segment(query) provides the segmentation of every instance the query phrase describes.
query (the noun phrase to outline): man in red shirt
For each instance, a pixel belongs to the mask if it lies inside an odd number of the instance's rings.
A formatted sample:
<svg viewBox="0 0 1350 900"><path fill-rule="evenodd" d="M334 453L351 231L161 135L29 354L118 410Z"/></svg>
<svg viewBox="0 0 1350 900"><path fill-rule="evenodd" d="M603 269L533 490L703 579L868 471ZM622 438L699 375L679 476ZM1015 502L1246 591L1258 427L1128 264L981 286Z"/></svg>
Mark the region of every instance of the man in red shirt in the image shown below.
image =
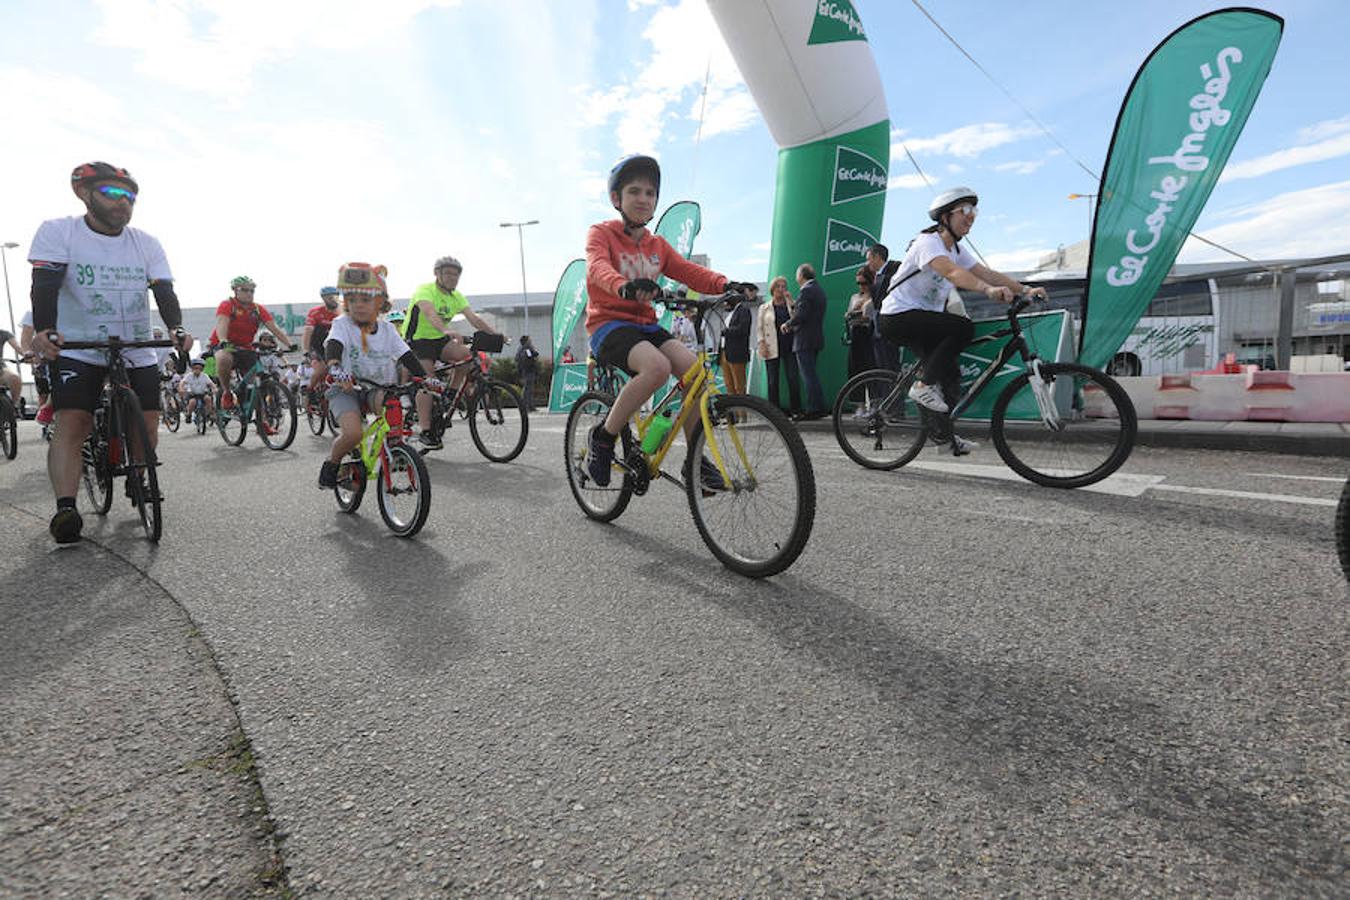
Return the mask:
<svg viewBox="0 0 1350 900"><path fill-rule="evenodd" d="M324 360L324 345L332 323L341 313L339 306L339 293L337 287L327 286L320 289L321 304L313 307L308 311L301 342L302 349L312 362L312 374L308 385L308 389L312 394L327 375L327 366Z"/></svg>
<svg viewBox="0 0 1350 900"><path fill-rule="evenodd" d="M274 334L282 345L294 349L291 339L274 321L272 315L262 306L254 302L255 282L247 276L238 276L231 281L233 297L222 302L217 308L216 325L208 342L219 347L216 353L217 375L222 391L222 407L233 408L235 401L229 378L236 367L245 372L249 371L258 358L253 345L259 327L264 326Z"/></svg>

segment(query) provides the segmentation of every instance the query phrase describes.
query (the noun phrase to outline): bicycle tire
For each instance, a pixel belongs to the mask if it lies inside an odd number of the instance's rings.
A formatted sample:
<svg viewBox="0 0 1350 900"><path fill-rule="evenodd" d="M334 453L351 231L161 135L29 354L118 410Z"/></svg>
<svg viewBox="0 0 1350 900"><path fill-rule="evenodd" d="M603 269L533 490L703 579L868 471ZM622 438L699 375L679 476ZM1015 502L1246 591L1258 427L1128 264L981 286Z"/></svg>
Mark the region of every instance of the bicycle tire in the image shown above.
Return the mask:
<svg viewBox="0 0 1350 900"><path fill-rule="evenodd" d="M259 386L255 395L257 404L255 429L266 446L275 451L282 451L288 448L294 440L298 424L293 395L285 385L269 380Z"/></svg>
<svg viewBox="0 0 1350 900"><path fill-rule="evenodd" d="M236 396L236 403L232 408L226 409L223 404L223 390L218 393L215 409L216 417L216 424L223 440L230 446L238 446L242 444L248 432L248 422L244 418Z"/></svg>
<svg viewBox="0 0 1350 900"><path fill-rule="evenodd" d="M489 378L481 381L475 393L469 423L472 440L481 454L490 461L500 463L509 462L519 456L527 442L529 430L528 412L521 394L511 385ZM518 416L518 433L515 425Z"/></svg>
<svg viewBox="0 0 1350 900"><path fill-rule="evenodd" d="M816 506L816 488L813 468L799 432L776 406L759 397L735 394L712 397L711 421L718 433L716 441L732 483L728 488L709 489L699 472L708 440L702 420L696 420L684 466L684 478L690 509L701 538L716 558L733 571L751 578L764 578L784 571L800 556L811 534ZM783 521L769 520L781 516Z"/></svg>
<svg viewBox="0 0 1350 900"><path fill-rule="evenodd" d="M176 398L164 391L161 400L161 419L169 432L176 433L181 425L181 418Z"/></svg>
<svg viewBox="0 0 1350 900"><path fill-rule="evenodd" d="M105 436L96 426L81 447L82 463L81 477L87 498L93 512L101 516L107 514L111 507L113 494L113 479L108 461L108 450Z"/></svg>
<svg viewBox="0 0 1350 900"><path fill-rule="evenodd" d="M429 472L421 455L402 443L386 444L384 457L376 475L376 498L381 516L388 528L398 537L409 539L421 530L429 514L431 499ZM415 501L411 514L406 516L398 515L394 509L394 498L404 494L414 497Z"/></svg>
<svg viewBox="0 0 1350 900"><path fill-rule="evenodd" d="M914 369L898 373L883 368L860 373L847 381L838 393L832 411L832 423L835 437L846 456L862 467L875 470L894 470L913 460L925 446L929 431L917 404L908 398L907 391L914 378ZM898 379L902 381L899 408L881 409L882 401L891 394Z"/></svg>
<svg viewBox="0 0 1350 900"><path fill-rule="evenodd" d="M998 454L1013 471L1037 485L1059 488L1076 488L1099 482L1119 469L1130 456L1137 434L1136 412L1126 392L1114 379L1097 369L1074 363L1041 363L1041 374L1060 414L1057 430L1049 427L1041 421L1028 370L1018 375L1000 392L991 414L991 436Z"/></svg>
<svg viewBox="0 0 1350 900"><path fill-rule="evenodd" d="M118 388L121 410L117 420L123 423L123 451L125 458L125 476L131 484L132 501L148 539L157 543L162 535L162 506L157 477L157 455L150 441L150 436L138 397L130 389ZM142 462L135 462L132 449L134 442L142 447ZM136 441L131 440L134 433Z"/></svg>
<svg viewBox="0 0 1350 900"><path fill-rule="evenodd" d="M14 406L8 395L2 395L0 399L0 448L6 460L14 460L17 455L17 414Z"/></svg>
<svg viewBox="0 0 1350 900"><path fill-rule="evenodd" d="M364 463L359 457L354 454L342 461L339 467L334 493L339 509L345 513L353 514L360 508L366 487L367 480Z"/></svg>
<svg viewBox="0 0 1350 900"><path fill-rule="evenodd" d="M1337 550L1341 567L1345 577L1350 581L1350 479L1346 479L1337 508L1335 523L1335 531Z"/></svg>
<svg viewBox="0 0 1350 900"><path fill-rule="evenodd" d="M314 391L307 394L305 406L307 424L312 434L321 437L325 429L327 414L326 404L321 398L318 402L313 399Z"/></svg>
<svg viewBox="0 0 1350 900"><path fill-rule="evenodd" d="M624 512L632 498L633 488L631 476L621 470L612 473L620 479L617 486L612 479L608 487L595 486L586 470L590 431L593 426L604 421L614 401L613 396L598 392L585 392L575 401L568 415L564 435L564 465L570 489L578 505L587 517L600 522L611 522Z"/></svg>
<svg viewBox="0 0 1350 900"><path fill-rule="evenodd" d="M194 410L194 424L199 435L205 435L208 425L207 417L202 407L205 401L198 399L196 408Z"/></svg>

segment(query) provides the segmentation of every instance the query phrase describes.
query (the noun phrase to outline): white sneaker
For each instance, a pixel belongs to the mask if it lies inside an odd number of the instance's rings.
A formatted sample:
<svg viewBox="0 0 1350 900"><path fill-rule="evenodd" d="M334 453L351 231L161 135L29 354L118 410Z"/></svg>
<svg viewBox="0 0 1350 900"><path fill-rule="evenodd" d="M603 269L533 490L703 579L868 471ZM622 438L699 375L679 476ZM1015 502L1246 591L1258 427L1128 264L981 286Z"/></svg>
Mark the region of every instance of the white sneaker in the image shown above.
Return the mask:
<svg viewBox="0 0 1350 900"><path fill-rule="evenodd" d="M970 453L979 448L979 443L964 438L957 434L953 434L951 443L953 456L962 456Z"/></svg>
<svg viewBox="0 0 1350 900"><path fill-rule="evenodd" d="M915 384L908 390L908 397L921 406L938 413L946 413L950 410L943 398L940 390L935 385L923 385Z"/></svg>

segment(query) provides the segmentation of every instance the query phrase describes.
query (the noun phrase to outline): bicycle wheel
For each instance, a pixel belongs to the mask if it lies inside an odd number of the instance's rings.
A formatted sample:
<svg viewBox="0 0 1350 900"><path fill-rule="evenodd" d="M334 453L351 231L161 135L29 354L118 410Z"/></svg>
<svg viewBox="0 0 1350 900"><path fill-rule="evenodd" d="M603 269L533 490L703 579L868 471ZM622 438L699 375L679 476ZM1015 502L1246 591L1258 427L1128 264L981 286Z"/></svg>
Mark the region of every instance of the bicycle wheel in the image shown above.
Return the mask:
<svg viewBox="0 0 1350 900"><path fill-rule="evenodd" d="M226 409L222 403L223 391L217 394L216 411L216 425L222 437L228 445L239 446L244 440L247 434L248 422L244 419L241 407L237 401L233 407Z"/></svg>
<svg viewBox="0 0 1350 900"><path fill-rule="evenodd" d="M285 385L269 380L260 385L255 396L257 404L257 420L256 429L264 444L273 450L279 451L288 448L294 440L297 428L297 416L293 395Z"/></svg>
<svg viewBox="0 0 1350 900"><path fill-rule="evenodd" d="M203 435L206 433L208 424L206 415L203 407L204 401L198 399L197 404L194 410L194 421L198 435Z"/></svg>
<svg viewBox="0 0 1350 900"><path fill-rule="evenodd" d="M564 464L570 489L576 501L586 516L597 521L609 522L621 515L631 500L633 487L630 476L621 470L613 470L610 485L604 488L594 484L587 471L590 429L604 421L613 403L613 396L590 391L577 399L570 410L564 431Z"/></svg>
<svg viewBox="0 0 1350 900"><path fill-rule="evenodd" d="M108 461L108 449L103 436L96 427L84 443L81 450L82 464L81 478L90 507L97 515L106 515L112 504L113 479Z"/></svg>
<svg viewBox="0 0 1350 900"><path fill-rule="evenodd" d="M523 399L514 387L492 379L486 379L481 382L475 395L469 419L469 424L473 442L483 456L494 462L503 463L511 461L523 451L528 437L528 414Z"/></svg>
<svg viewBox="0 0 1350 900"><path fill-rule="evenodd" d="M744 395L724 395L711 399L714 442L730 478L729 484L707 484L701 471L705 457L712 462L709 438L700 420L695 426L685 463L684 476L691 513L704 543L725 566L743 575L758 578L780 573L794 562L805 547L813 525L816 502L814 472L801 436L777 407L760 398ZM714 480L723 482L720 472Z"/></svg>
<svg viewBox="0 0 1350 900"><path fill-rule="evenodd" d="M179 430L181 419L176 397L167 392L163 392L161 400L161 420L169 432L175 433Z"/></svg>
<svg viewBox="0 0 1350 900"><path fill-rule="evenodd" d="M13 460L17 454L17 417L15 409L8 395L0 396L0 450L6 459Z"/></svg>
<svg viewBox="0 0 1350 900"><path fill-rule="evenodd" d="M367 479L364 462L354 454L341 462L334 491L339 508L346 513L355 513L361 505L367 483Z"/></svg>
<svg viewBox="0 0 1350 900"><path fill-rule="evenodd" d="M305 408L307 423L312 434L320 437L324 431L326 423L326 406L321 397L316 401L314 392L309 392L306 397Z"/></svg>
<svg viewBox="0 0 1350 900"><path fill-rule="evenodd" d="M912 461L924 447L928 433L918 405L906 395L914 377L912 368L900 373L879 369L859 373L847 382L837 395L832 412L834 434L841 448L851 460L867 469L892 470ZM895 390L897 379L901 382L896 399L886 402Z"/></svg>
<svg viewBox="0 0 1350 900"><path fill-rule="evenodd" d="M420 454L400 443L386 444L384 458L377 474L377 502L381 516L389 529L398 537L409 538L421 530L430 512L431 489L428 471Z"/></svg>
<svg viewBox="0 0 1350 900"><path fill-rule="evenodd" d="M162 535L162 505L157 478L157 459L137 396L131 390L119 389L118 393L121 410L118 420L122 423L126 478L130 484L131 498L148 539L157 543ZM142 460L136 461L132 449L138 446L142 449Z"/></svg>
<svg viewBox="0 0 1350 900"><path fill-rule="evenodd" d="M1344 485L1337 509L1335 524L1336 543L1341 567L1346 578L1350 580L1350 478Z"/></svg>
<svg viewBox="0 0 1350 900"><path fill-rule="evenodd" d="M1133 447L1137 432L1136 412L1127 394L1113 379L1098 370L1074 363L1042 363L1039 383L1033 382L1030 370L1015 377L997 398L991 416L991 437L1000 456L1013 471L1032 482L1047 487L1074 488L1092 484L1109 476L1125 462ZM1050 411L1053 422L1048 423L1042 418L1041 409Z"/></svg>

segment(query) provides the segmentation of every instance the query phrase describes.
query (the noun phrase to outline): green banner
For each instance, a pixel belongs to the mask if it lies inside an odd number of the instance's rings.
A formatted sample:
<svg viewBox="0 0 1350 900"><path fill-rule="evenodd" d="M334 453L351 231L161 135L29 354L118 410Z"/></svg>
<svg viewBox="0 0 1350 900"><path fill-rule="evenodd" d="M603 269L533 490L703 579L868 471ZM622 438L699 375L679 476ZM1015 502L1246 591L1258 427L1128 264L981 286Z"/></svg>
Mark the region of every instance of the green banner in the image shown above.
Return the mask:
<svg viewBox="0 0 1350 900"><path fill-rule="evenodd" d="M814 19L808 41L808 45L831 43L843 41L866 41L866 36L859 16L849 0L818 0Z"/></svg>
<svg viewBox="0 0 1350 900"><path fill-rule="evenodd" d="M1136 75L1120 111L1099 189L1091 246L1079 357L1087 365L1103 368L1126 339L1161 285L1216 183L1269 72L1281 38L1283 19L1258 9L1226 9L1202 16L1179 28L1156 48Z"/></svg>
<svg viewBox="0 0 1350 900"><path fill-rule="evenodd" d="M577 259L569 263L562 274L555 290L551 328L551 339L554 362L560 360L564 347L568 346L576 326L587 305L585 260Z"/></svg>
<svg viewBox="0 0 1350 900"><path fill-rule="evenodd" d="M587 385L587 365L583 362L566 364L556 363L553 370L549 406L550 410L556 412L567 412L585 390Z"/></svg>
<svg viewBox="0 0 1350 900"><path fill-rule="evenodd" d="M847 348L838 339L847 303L856 289L854 274L866 261L866 252L880 234L884 209L886 168L875 161L889 158L890 123L888 119L847 134L780 151L768 278L784 275L794 296L799 290L794 276L799 263L811 263L829 300L824 321L825 344L816 362L827 402L831 401L847 377Z"/></svg>
<svg viewBox="0 0 1350 900"><path fill-rule="evenodd" d="M1054 310L1043 313L1019 315L1024 337L1030 347L1043 361L1070 361L1073 357L1072 322L1066 310ZM963 415L966 419L989 419L994 404L1006 385L1025 369L1019 356L1014 356L993 378ZM998 355L1006 341L991 341L970 345L960 353L961 387L963 393ZM1039 418L1039 412L1028 391L1023 393L1009 410L1009 418L1032 420ZM975 338L985 337L1009 325L1006 316L973 322ZM913 354L905 349L902 353L902 364L913 362Z"/></svg>
<svg viewBox="0 0 1350 900"><path fill-rule="evenodd" d="M693 201L679 201L668 208L658 221L654 233L664 238L684 259L689 259L692 254L694 241L701 230L701 209L698 203ZM674 314L662 304L655 303L659 324L664 328L670 329ZM658 282L665 290L674 291L684 286L665 276L661 276Z"/></svg>

